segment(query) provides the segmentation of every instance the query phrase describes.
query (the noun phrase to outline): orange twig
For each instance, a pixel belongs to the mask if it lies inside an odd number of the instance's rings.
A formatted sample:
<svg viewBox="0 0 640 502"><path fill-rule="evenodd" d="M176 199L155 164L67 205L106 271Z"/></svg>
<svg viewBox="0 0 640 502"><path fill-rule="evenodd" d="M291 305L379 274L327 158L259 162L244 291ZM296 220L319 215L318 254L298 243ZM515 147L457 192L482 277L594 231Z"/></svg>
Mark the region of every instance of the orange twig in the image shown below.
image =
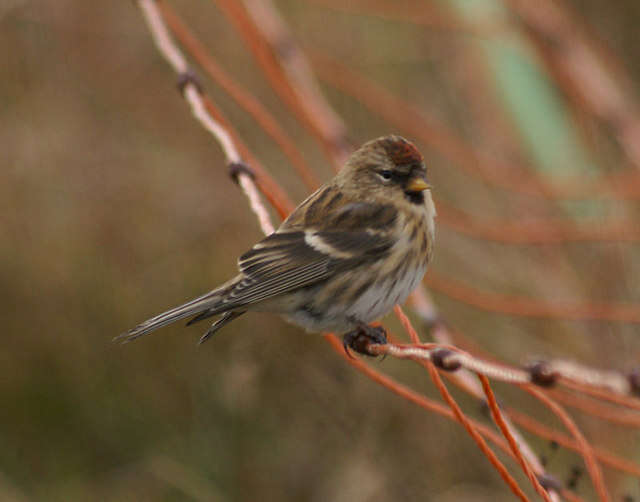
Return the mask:
<svg viewBox="0 0 640 502"><path fill-rule="evenodd" d="M374 16L388 21L409 22L426 28L461 34L481 34L482 30L464 24L437 8L435 4L417 4L417 8L408 13L404 10L400 10L391 3L375 3L369 2L362 6L335 0L311 0L311 2L325 8L348 14L353 14L361 16Z"/></svg>
<svg viewBox="0 0 640 502"><path fill-rule="evenodd" d="M426 283L434 290L454 299L483 310L524 317L559 319L571 320L612 321L640 324L640 306L632 303L609 303L603 302L579 303L547 303L534 299L479 290L475 288L449 278L446 279L433 271L430 271L426 278Z"/></svg>
<svg viewBox="0 0 640 502"><path fill-rule="evenodd" d="M571 394L559 389L549 391L555 400L579 410L588 415L613 423L636 428L640 428L640 414L636 412L630 412L627 410L622 410L616 406L605 405L594 399Z"/></svg>
<svg viewBox="0 0 640 502"><path fill-rule="evenodd" d="M569 437L544 425L532 418L528 415L509 408L508 412L510 417L521 427L538 436L546 439L555 441L562 446L577 452L581 451L576 442ZM617 470L640 478L640 466L603 449L595 447L594 452L596 458L606 465Z"/></svg>
<svg viewBox="0 0 640 502"><path fill-rule="evenodd" d="M193 34L174 10L164 0L156 0L165 21L179 41L189 52L210 77L217 83L243 108L253 117L259 125L278 145L299 173L303 181L309 189L314 189L319 185L319 181L308 165L299 149L284 131L272 115L250 92L246 90L225 71L215 60L206 48Z"/></svg>
<svg viewBox="0 0 640 502"><path fill-rule="evenodd" d="M525 459L522 454L519 446L512 434L508 425L504 419L488 380L486 376L478 374L478 377L482 385L483 390L487 399L487 403L491 412L493 419L500 429L508 442L511 449L516 459L519 463L535 489L542 497L546 502L552 502L546 490L541 485L538 479Z"/></svg>
<svg viewBox="0 0 640 502"><path fill-rule="evenodd" d="M455 420L454 412L447 407L415 392L402 384L387 376L373 369L359 359L349 357L344 353L344 349L341 342L333 335L325 335L325 339L340 356L352 366L356 368L377 383L383 386L404 399L417 405L426 410L450 419ZM512 454L506 441L499 435L489 428L480 423L472 421L473 426L485 437L498 447L505 453L512 457Z"/></svg>
<svg viewBox="0 0 640 502"><path fill-rule="evenodd" d="M444 399L450 407L456 418L463 426L472 437L481 450L500 474L505 482L515 494L523 500L527 500L526 496L506 469L499 461L495 455L488 447L471 422L464 414L447 389L431 361L427 360L424 364L436 386ZM411 340L415 344L420 344L420 339L412 324L400 306L396 305L394 308L394 312L409 335ZM517 447L511 451L517 460L522 459L523 465L526 465ZM549 500L545 491L546 500Z"/></svg>
<svg viewBox="0 0 640 502"><path fill-rule="evenodd" d="M502 220L493 220L481 221L473 218L463 211L454 207L440 199L436 199L439 222L456 231L470 237L508 244L521 245L530 245L553 244L568 242L640 242L640 228L633 222L620 221L603 224L601 222L583 223L578 226L575 222L567 220L533 219L514 222Z"/></svg>
<svg viewBox="0 0 640 502"><path fill-rule="evenodd" d="M513 409L508 409L508 416L521 427L538 436L549 440L553 440L565 447L579 452L577 442L561 433L548 428L529 416L518 412ZM446 324L437 321L438 314L426 293L423 289L418 288L411 297L416 313L430 323L436 322L433 331L434 338L442 343L451 343L451 334ZM585 383L571 380L561 375L558 379L558 383L586 393L595 392L602 398L613 397L611 400L619 404L636 404L636 400L628 396L620 396L612 393L612 388L605 389L597 387L592 387ZM640 477L640 466L619 457L605 450L595 447L594 451L596 458L611 468ZM474 380L468 379L464 368L454 373L448 374L449 378L463 390L474 397L479 398L479 394ZM544 470L535 457L528 456L529 460L540 475ZM495 361L483 352L483 357L490 362ZM568 493L563 493L563 497L567 498ZM456 338L460 338L461 334L456 334ZM524 454L528 449L522 449Z"/></svg>
<svg viewBox="0 0 640 502"><path fill-rule="evenodd" d="M332 149L331 153L335 164L342 166L351 150L350 143L346 134L346 127L342 119L331 107L316 82L308 60L289 30L285 22L271 0L244 0L248 13L253 19L255 26L269 44L274 55L278 60L301 104L306 108L307 114L314 122Z"/></svg>
<svg viewBox="0 0 640 502"><path fill-rule="evenodd" d="M139 0L139 5L156 44L158 48L167 61L180 76L183 95L189 105L194 116L200 123L216 140L222 149L230 167L241 165L242 160L237 147L228 131L230 129L221 124L222 117L213 104L205 95L189 73L186 60L169 35L155 3L151 0ZM256 182L248 172L240 171L236 174L238 182L243 190L265 233L271 233L273 229L268 212L261 200L256 186ZM266 172L256 165L251 172L259 178L258 185L273 196L274 200L284 205L288 203L287 197Z"/></svg>
<svg viewBox="0 0 640 502"><path fill-rule="evenodd" d="M640 410L640 400L636 397L621 395L612 393L610 389L605 389L592 386L586 383L560 377L559 382L567 387L584 393L605 401L610 402L636 410Z"/></svg>
<svg viewBox="0 0 640 502"><path fill-rule="evenodd" d="M304 105L300 102L299 97L271 52L266 41L247 13L243 5L236 0L213 0L233 24L263 71L272 87L280 98L293 112L304 126L318 139L328 155L339 168L339 159L334 156L335 147L331 140L325 136L323 131L309 114Z"/></svg>
<svg viewBox="0 0 640 502"><path fill-rule="evenodd" d="M341 343L334 335L326 335L325 338L340 355L350 364L358 369L370 378L405 399L425 409L454 420L460 421L453 408L448 409L442 405L416 393L387 376L372 369L360 360L346 356ZM508 472L504 466L486 444L484 440L476 430L489 439L506 453L513 457L508 445L502 438L486 427L473 421L462 415L466 423L465 428L469 427L473 432L472 436L479 446L484 445L481 449L517 496L524 501L528 500L515 481ZM459 414L463 412L458 408Z"/></svg>
<svg viewBox="0 0 640 502"><path fill-rule="evenodd" d="M416 344L420 343L419 337L415 329L409 319L404 312L400 305L394 305L394 312L400 321L403 327L409 335L412 342Z"/></svg>
<svg viewBox="0 0 640 502"><path fill-rule="evenodd" d="M592 480L595 490L602 502L608 502L610 499L603 481L602 474L595 455L593 448L578 428L575 423L564 409L540 390L530 385L519 385L523 390L535 397L544 404L558 417L574 438L580 453L584 459L587 470Z"/></svg>
<svg viewBox="0 0 640 502"><path fill-rule="evenodd" d="M515 480L508 472L504 466L489 447L468 418L463 413L447 389L434 366L433 363L427 362L427 368L431 377L442 396L452 410L457 420L461 423L477 444L480 449L487 457L514 494L523 501L527 501L528 499Z"/></svg>
<svg viewBox="0 0 640 502"><path fill-rule="evenodd" d="M208 113L225 127L236 146L242 157L247 159L256 178L256 183L260 190L270 203L278 212L281 218L285 217L294 209L294 205L282 189L240 139L237 133L228 120L211 100L207 97L203 95L203 101ZM268 234L272 232L264 232Z"/></svg>

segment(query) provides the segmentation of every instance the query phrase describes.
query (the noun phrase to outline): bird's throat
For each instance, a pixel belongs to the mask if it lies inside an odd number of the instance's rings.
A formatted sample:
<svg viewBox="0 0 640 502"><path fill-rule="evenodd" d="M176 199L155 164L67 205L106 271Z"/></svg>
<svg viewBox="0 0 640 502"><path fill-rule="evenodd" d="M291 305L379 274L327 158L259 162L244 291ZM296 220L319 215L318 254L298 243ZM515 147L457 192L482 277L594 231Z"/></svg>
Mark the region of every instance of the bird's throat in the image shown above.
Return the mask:
<svg viewBox="0 0 640 502"><path fill-rule="evenodd" d="M409 202L413 204L418 205L424 204L425 199L423 191L419 191L417 192L405 192L405 196Z"/></svg>

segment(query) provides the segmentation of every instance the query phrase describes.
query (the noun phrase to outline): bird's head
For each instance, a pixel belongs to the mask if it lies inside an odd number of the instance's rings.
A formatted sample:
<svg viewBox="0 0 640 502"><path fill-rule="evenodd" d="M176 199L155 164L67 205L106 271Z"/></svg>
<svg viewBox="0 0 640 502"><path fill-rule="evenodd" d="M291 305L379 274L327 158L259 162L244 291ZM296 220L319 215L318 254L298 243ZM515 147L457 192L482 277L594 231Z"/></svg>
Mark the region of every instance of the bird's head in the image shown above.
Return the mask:
<svg viewBox="0 0 640 502"><path fill-rule="evenodd" d="M412 143L402 137L394 135L390 135L367 142L350 156L345 167L339 174L344 187L353 188L360 191L366 190L369 196L379 196L392 199L404 199L413 204L424 204L424 191L431 189L426 177L427 173L422 155Z"/></svg>

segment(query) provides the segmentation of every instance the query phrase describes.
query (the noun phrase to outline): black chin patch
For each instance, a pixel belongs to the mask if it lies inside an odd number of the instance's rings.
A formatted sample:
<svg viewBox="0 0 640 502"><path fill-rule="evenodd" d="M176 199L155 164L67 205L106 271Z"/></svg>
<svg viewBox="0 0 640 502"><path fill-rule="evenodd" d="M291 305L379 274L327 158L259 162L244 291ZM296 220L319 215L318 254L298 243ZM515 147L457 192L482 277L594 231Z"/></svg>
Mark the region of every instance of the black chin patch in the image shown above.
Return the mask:
<svg viewBox="0 0 640 502"><path fill-rule="evenodd" d="M418 191L420 192L405 192L405 195L408 200L413 204L419 205L424 203L424 195L423 191Z"/></svg>

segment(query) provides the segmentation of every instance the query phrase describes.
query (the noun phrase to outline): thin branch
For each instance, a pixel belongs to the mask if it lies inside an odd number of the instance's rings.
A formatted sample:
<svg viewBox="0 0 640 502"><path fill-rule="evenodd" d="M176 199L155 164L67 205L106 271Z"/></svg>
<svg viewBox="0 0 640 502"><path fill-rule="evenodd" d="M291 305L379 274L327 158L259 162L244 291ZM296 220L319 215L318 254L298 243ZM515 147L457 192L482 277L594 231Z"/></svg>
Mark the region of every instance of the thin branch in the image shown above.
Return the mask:
<svg viewBox="0 0 640 502"><path fill-rule="evenodd" d="M450 278L446 278L431 270L425 279L430 288L456 300L483 310L516 316L536 318L558 319L580 321L611 321L635 324L640 323L640 305L633 303L593 302L575 303L557 301L552 303L525 297L495 293L479 289Z"/></svg>
<svg viewBox="0 0 640 502"><path fill-rule="evenodd" d="M539 437L555 442L564 447L580 453L580 448L576 441L564 434L550 428L544 425L527 414L522 413L510 407L507 411L512 420L522 428ZM594 447L593 449L595 457L604 464L614 469L634 476L640 479L640 466L633 462L622 458L617 455L602 448Z"/></svg>
<svg viewBox="0 0 640 502"><path fill-rule="evenodd" d="M224 152L227 162L231 166L239 166L243 164L239 153L226 129L211 117L202 98L202 92L194 79L190 77L186 60L171 38L163 22L154 0L139 0L139 5L159 51L183 80L183 94L190 106L194 116L208 132L212 134ZM270 234L273 230L268 211L261 200L250 170L237 172L237 179L259 221L264 232Z"/></svg>
<svg viewBox="0 0 640 502"><path fill-rule="evenodd" d="M526 24L530 36L535 39L537 48L544 51L557 63L553 67L564 76L571 85L571 89L579 95L581 103L615 131L616 137L628 158L636 168L640 169L640 104L630 91L624 85L625 79L613 76L596 50L572 20L568 12L564 11L557 2L547 1L539 2L534 8L531 2L520 0L508 0L510 5Z"/></svg>
<svg viewBox="0 0 640 502"><path fill-rule="evenodd" d="M487 398L487 402L493 418L507 440L514 455L537 492L542 496L545 501L550 502L550 498L547 492L542 486L531 468L521 453L521 448L513 435L509 426L505 420L499 407L492 389L486 376L478 374L478 377L482 385L483 390Z"/></svg>
<svg viewBox="0 0 640 502"><path fill-rule="evenodd" d="M498 459L493 451L489 449L481 435L477 431L472 422L464 415L462 411L446 388L443 382L433 364L430 361L427 365L429 374L445 401L451 408L456 418L463 426L472 437L480 449L489 459L492 464L515 495L522 500L527 501L528 499L517 484L517 483Z"/></svg>
<svg viewBox="0 0 640 502"><path fill-rule="evenodd" d="M309 62L271 0L244 0L248 13L253 19L255 26L269 44L292 85L293 90L304 107L322 133L326 143L331 145L333 156L337 165L343 165L352 150L344 121L331 107L325 98L316 82Z"/></svg>
<svg viewBox="0 0 640 502"><path fill-rule="evenodd" d="M157 0L158 6L166 23L179 41L189 52L208 75L244 109L255 119L258 124L278 145L299 173L303 181L309 189L315 189L320 183L306 161L303 154L282 128L273 116L249 91L245 89L223 69L210 52L195 36L174 10L164 0Z"/></svg>
<svg viewBox="0 0 640 502"><path fill-rule="evenodd" d="M411 295L411 303L415 311L422 319L426 323L432 327L431 331L433 338L443 346L450 347L452 337L445 323L441 319L434 305L423 288L419 288ZM520 413L513 409L508 409L507 413L510 418L523 428L540 437L554 441L563 446L578 452L581 451L576 441L561 433L548 428L529 416ZM596 447L594 451L596 458L611 468L636 476L640 478L640 466L621 458L610 452ZM458 371L445 373L449 378L464 391L478 399L482 398L482 390L477 384L477 380L471 378L472 373L462 367ZM635 404L635 400L629 396L619 396L611 393L610 389L605 390L598 387L590 387L586 384L565 378L561 374L557 374L556 384L564 385L586 393L591 391L610 396L615 396L617 404ZM527 443L522 440L517 440L521 450L534 469L537 475L541 477L548 477L537 457L530 449ZM517 430L511 426L511 432L515 437L519 437ZM567 498L567 494L563 492L563 497Z"/></svg>
<svg viewBox="0 0 640 502"><path fill-rule="evenodd" d="M535 397L549 408L561 421L575 439L580 453L584 459L587 470L590 476L597 494L602 502L608 502L610 499L606 489L600 468L592 446L586 439L575 423L564 409L542 391L530 385L519 385L523 390Z"/></svg>
<svg viewBox="0 0 640 502"><path fill-rule="evenodd" d="M336 149L333 139L326 136L324 131L310 114L304 103L300 101L299 95L293 88L281 66L277 62L274 56L269 50L267 41L255 25L242 4L236 0L213 0L235 27L259 65L274 90L283 102L288 106L301 122L320 142L336 167L340 168L340 159L335 155Z"/></svg>
<svg viewBox="0 0 640 502"><path fill-rule="evenodd" d="M462 423L468 431L472 431L471 435L491 462L515 494L522 500L528 500L524 494L513 479L504 466L486 444L480 435L487 437L509 455L513 455L504 439L485 426L467 418L458 408L459 415L453 410L457 405L453 402L454 406L448 409L444 406L414 392L389 377L374 370L358 359L346 357L347 362L358 369L372 379L405 399L426 409ZM332 335L326 335L326 339L339 354L344 355L344 349L336 337ZM461 422L460 416L464 417Z"/></svg>
<svg viewBox="0 0 640 502"><path fill-rule="evenodd" d="M557 401L580 411L586 414L612 423L635 428L640 428L640 414L634 411L630 412L617 406L606 405L595 399L579 395L570 394L566 391L559 389L552 389L549 394Z"/></svg>

